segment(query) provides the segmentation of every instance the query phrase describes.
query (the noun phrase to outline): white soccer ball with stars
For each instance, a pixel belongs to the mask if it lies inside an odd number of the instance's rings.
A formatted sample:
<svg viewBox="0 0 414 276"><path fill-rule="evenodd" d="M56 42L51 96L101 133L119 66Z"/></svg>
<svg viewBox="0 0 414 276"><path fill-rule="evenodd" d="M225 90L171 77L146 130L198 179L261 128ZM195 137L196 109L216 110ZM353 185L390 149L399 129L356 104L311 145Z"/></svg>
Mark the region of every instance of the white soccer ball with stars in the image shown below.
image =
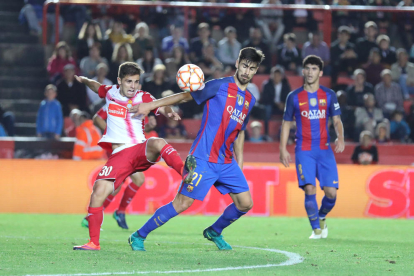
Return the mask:
<svg viewBox="0 0 414 276"><path fill-rule="evenodd" d="M186 64L181 67L178 71L176 76L176 80L178 85L182 91L187 92L193 92L198 90L204 86L204 74L202 70L197 65L191 64Z"/></svg>

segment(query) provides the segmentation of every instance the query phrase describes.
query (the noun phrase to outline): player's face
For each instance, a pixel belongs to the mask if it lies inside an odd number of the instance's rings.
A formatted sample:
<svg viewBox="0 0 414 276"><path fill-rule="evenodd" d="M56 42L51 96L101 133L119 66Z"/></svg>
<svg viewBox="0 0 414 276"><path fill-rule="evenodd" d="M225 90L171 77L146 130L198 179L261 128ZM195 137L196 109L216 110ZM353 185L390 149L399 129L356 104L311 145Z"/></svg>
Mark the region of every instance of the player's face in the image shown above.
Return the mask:
<svg viewBox="0 0 414 276"><path fill-rule="evenodd" d="M317 65L308 64L302 69L302 73L304 77L305 81L305 83L310 85L315 83L315 82L319 81L319 79L322 75L323 73L319 68Z"/></svg>
<svg viewBox="0 0 414 276"><path fill-rule="evenodd" d="M243 85L247 85L256 73L258 69L258 64L247 60L242 60L241 62L237 61L236 65L237 71L236 75L239 82Z"/></svg>
<svg viewBox="0 0 414 276"><path fill-rule="evenodd" d="M128 75L121 79L118 76L118 83L120 87L121 93L123 95L129 98L130 98L134 97L137 90L140 89L139 78L140 80L140 75Z"/></svg>

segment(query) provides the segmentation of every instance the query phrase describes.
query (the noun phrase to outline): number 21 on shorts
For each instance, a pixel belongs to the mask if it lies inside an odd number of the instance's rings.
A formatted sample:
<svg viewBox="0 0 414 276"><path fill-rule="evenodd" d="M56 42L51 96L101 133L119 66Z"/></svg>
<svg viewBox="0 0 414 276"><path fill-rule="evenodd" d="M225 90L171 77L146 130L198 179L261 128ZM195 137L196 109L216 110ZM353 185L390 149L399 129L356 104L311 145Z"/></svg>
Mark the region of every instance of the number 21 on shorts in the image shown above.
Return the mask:
<svg viewBox="0 0 414 276"><path fill-rule="evenodd" d="M109 175L111 172L113 168L112 166L106 167L108 166L104 166L99 174L99 176L109 176Z"/></svg>
<svg viewBox="0 0 414 276"><path fill-rule="evenodd" d="M202 177L202 174L199 174L195 172L193 174L193 181L192 180L191 185L195 185L194 184L193 182L196 181L196 182L195 186L197 186L199 183Z"/></svg>

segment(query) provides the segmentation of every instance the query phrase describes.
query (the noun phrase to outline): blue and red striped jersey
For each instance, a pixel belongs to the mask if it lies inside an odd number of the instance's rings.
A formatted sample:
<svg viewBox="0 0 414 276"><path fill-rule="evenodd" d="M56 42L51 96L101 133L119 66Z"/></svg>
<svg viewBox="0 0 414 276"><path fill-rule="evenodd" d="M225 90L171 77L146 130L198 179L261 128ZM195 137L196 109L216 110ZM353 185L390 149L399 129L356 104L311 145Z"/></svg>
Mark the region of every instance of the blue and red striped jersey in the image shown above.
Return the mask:
<svg viewBox="0 0 414 276"><path fill-rule="evenodd" d="M330 140L328 126L328 118L341 114L340 107L335 92L325 87L321 86L316 92L308 92L302 87L289 93L289 94L286 100L285 110L283 119L286 121L291 121L295 118L297 130L296 131L296 150L303 150L305 151L322 149L328 149Z"/></svg>
<svg viewBox="0 0 414 276"><path fill-rule="evenodd" d="M199 105L205 102L204 110L200 129L194 142L189 152L196 157L214 163L231 163L233 158L233 145L240 131L245 130L250 116L250 112L255 104L256 100L249 90L243 91L235 84L234 77L227 77L225 78L212 80L206 83L203 89L191 93L192 96Z"/></svg>

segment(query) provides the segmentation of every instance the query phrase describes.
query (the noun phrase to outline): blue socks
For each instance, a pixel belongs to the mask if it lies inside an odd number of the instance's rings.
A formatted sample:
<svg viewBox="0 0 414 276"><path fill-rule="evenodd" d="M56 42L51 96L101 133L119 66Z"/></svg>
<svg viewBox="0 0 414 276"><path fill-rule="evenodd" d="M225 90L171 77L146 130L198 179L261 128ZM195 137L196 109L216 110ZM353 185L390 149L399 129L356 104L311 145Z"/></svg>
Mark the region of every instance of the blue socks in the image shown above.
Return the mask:
<svg viewBox="0 0 414 276"><path fill-rule="evenodd" d="M319 212L319 217L321 218L325 218L328 213L330 212L335 205L336 199L336 197L332 199L325 196L324 196L322 200L322 204L320 209Z"/></svg>
<svg viewBox="0 0 414 276"><path fill-rule="evenodd" d="M316 194L312 195L309 195L305 194L305 207L312 229L316 229L320 228L319 215L318 209L318 205L316 199Z"/></svg>
<svg viewBox="0 0 414 276"><path fill-rule="evenodd" d="M178 215L172 204L172 202L168 203L168 204L163 206L156 210L156 211L152 217L137 231L140 236L144 238L146 238L149 233L166 223L169 220L174 217Z"/></svg>
<svg viewBox="0 0 414 276"><path fill-rule="evenodd" d="M228 205L221 216L218 219L211 227L216 232L220 235L222 233L223 229L227 227L232 223L241 217L242 215L246 214L246 212L242 212L236 208L235 204L233 203L229 205Z"/></svg>

